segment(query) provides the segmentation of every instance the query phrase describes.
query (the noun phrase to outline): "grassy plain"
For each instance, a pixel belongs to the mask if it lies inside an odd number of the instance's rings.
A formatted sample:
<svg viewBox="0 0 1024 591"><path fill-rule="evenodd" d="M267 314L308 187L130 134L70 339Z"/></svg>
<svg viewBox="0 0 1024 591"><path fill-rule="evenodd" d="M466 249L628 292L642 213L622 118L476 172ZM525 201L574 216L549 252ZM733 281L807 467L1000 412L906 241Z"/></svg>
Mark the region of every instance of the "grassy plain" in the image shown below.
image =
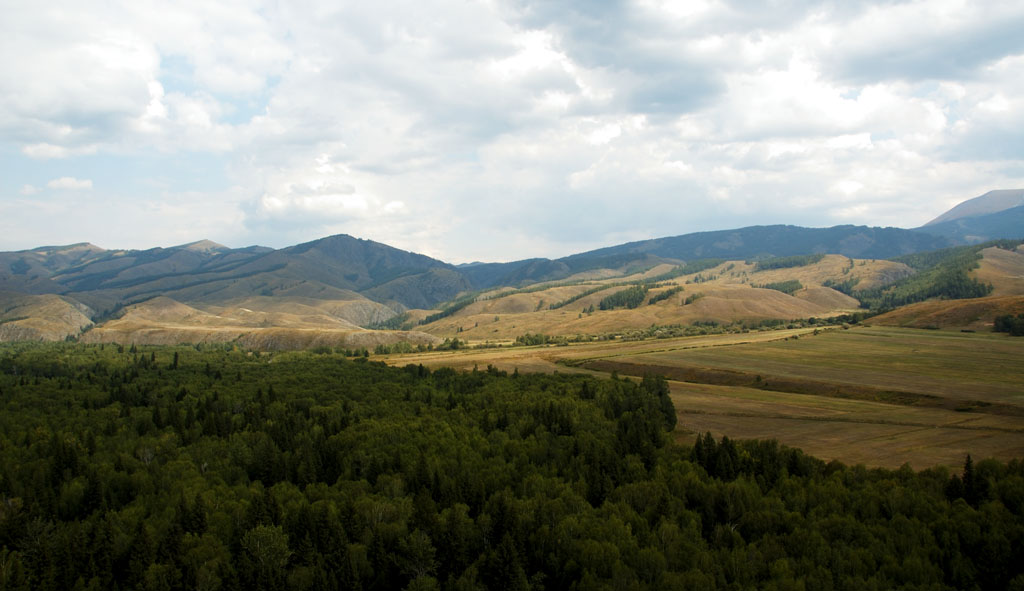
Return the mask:
<svg viewBox="0 0 1024 591"><path fill-rule="evenodd" d="M529 347L455 351L392 357L387 362L398 365L409 363L470 369L490 365L510 371L615 372L625 377L654 373L669 376L679 421L675 436L684 442L703 430L736 438L773 438L822 458L894 468L909 462L915 469L936 465L961 466L965 455L1005 459L1024 457L1024 340L988 333L966 333L882 327L859 327L847 330L831 329L814 334L812 328L631 342L613 341L556 347Z"/></svg>

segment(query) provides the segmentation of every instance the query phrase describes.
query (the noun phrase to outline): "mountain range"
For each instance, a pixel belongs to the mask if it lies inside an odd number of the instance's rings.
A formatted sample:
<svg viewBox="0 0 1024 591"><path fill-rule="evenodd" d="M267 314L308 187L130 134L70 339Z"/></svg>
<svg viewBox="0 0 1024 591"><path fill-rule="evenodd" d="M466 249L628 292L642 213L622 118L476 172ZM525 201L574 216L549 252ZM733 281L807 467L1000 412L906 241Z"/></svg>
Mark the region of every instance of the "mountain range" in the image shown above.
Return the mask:
<svg viewBox="0 0 1024 591"><path fill-rule="evenodd" d="M258 246L234 249L206 240L173 247L142 250L108 250L86 243L0 253L0 340L67 337L123 317L126 310L145 302L165 302L165 308L189 319L179 330L217 324L216 318L228 318L239 334L272 329L340 331L342 342L411 310L431 310L464 294L504 287L522 288L536 283L593 277L625 277L664 265L670 267L700 259L754 260L816 253L841 255L854 259L883 259L998 238L1024 238L1024 190L994 191L961 204L920 228L906 229L843 225L829 228L809 228L785 225L759 226L646 240L593 250L557 259L536 258L512 262L455 265L372 241L345 235L332 236L277 250ZM432 342L428 336L405 335L413 340ZM196 313L174 307L180 303ZM250 318L237 310L254 311ZM192 339L187 333L174 338Z"/></svg>

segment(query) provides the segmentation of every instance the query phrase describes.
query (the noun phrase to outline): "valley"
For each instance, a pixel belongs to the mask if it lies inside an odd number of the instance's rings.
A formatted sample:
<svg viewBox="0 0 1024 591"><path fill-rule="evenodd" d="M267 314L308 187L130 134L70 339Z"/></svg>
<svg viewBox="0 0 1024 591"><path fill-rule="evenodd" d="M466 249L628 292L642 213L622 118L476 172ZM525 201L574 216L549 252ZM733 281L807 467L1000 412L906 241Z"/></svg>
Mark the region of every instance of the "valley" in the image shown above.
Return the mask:
<svg viewBox="0 0 1024 591"><path fill-rule="evenodd" d="M468 371L493 367L510 372L583 373L639 378L647 374L665 375L669 381L678 417L675 438L688 443L702 431L737 439L772 438L826 460L836 459L846 463L895 468L907 463L918 469L938 464L957 467L967 453L1006 460L1024 455L1024 377L1019 368L1024 355L1024 341L1000 335L918 330L876 326L826 330L800 329L716 335L633 342L611 341L569 345L438 352L385 357L391 365L421 364L433 368L448 366Z"/></svg>
<svg viewBox="0 0 1024 591"><path fill-rule="evenodd" d="M705 431L738 439L773 438L825 459L883 467L959 465L967 453L1006 459L1024 455L1024 379L1019 369L1024 341L992 332L995 317L1024 315L1024 245L1012 222L1020 217L1021 191L996 191L960 205L922 228L758 226L632 242L561 258L456 265L342 234L276 250L257 246L234 249L206 240L174 247L134 251L79 244L0 253L0 341L68 341L125 346L217 345L262 353L306 349L370 357L390 364L550 373L582 373L639 378L651 373L667 377L679 418L675 437L684 442Z"/></svg>

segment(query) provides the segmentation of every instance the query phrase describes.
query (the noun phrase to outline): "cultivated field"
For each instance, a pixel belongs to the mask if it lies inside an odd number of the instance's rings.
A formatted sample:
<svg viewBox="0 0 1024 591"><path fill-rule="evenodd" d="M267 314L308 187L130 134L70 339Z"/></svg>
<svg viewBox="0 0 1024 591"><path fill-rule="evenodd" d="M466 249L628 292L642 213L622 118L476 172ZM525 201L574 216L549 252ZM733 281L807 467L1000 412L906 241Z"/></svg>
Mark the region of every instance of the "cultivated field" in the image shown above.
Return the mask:
<svg viewBox="0 0 1024 591"><path fill-rule="evenodd" d="M894 468L907 462L917 469L939 464L960 467L966 454L1004 459L1024 457L1024 341L996 334L917 330L884 327L820 330L805 329L632 342L612 341L560 347L513 348L443 352L388 358L391 364L421 363L433 367L448 365L462 369L492 365L505 370L618 373L621 377L656 373L669 376L679 420L676 436L683 441L702 431L738 438L773 438L822 458Z"/></svg>

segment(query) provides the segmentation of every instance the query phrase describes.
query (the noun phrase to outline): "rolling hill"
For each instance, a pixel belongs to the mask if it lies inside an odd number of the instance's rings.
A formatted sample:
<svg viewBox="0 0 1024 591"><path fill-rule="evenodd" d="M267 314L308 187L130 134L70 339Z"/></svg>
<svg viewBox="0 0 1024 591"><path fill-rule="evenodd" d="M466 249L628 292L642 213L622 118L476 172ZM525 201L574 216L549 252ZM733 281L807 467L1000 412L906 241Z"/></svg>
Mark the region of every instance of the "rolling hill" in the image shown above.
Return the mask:
<svg viewBox="0 0 1024 591"><path fill-rule="evenodd" d="M79 340L89 343L146 344L170 345L184 343L236 343L249 348L264 350L279 350L321 347L356 349L407 342L412 345L437 345L441 339L419 331L377 331L364 329L331 312L330 303L286 301L261 301L256 298L231 305L204 310L161 296L125 308L120 317L106 322L82 334Z"/></svg>
<svg viewBox="0 0 1024 591"><path fill-rule="evenodd" d="M689 234L634 242L603 248L553 260L535 259L505 263L468 265L460 268L470 279L476 289L485 289L501 285L525 285L530 283L565 279L574 275L598 269L618 269L623 275L667 261L689 261L699 259L755 259L815 253L838 254L863 259L886 259L906 254L943 248L957 244L953 239L903 229L845 225L826 228L811 228L783 225L773 225Z"/></svg>
<svg viewBox="0 0 1024 591"><path fill-rule="evenodd" d="M325 341L339 344L393 342L393 336L372 335L371 327L417 329L402 336L408 341L428 344L450 335L482 340L511 340L529 332L556 335L594 335L667 326L776 322L849 313L863 306L900 305L937 297L974 297L992 290L994 296L1013 297L1024 294L1020 254L1005 248L958 250L949 247L986 238L1016 236L1024 225L1024 191L996 191L961 204L917 230L855 226L814 228L780 225L696 233L621 244L556 259L535 258L505 263L475 263L455 266L433 258L346 235L331 236L280 249L253 246L235 249L206 240L171 247L140 250L109 250L85 243L0 253L0 340L81 338L101 342L251 341L277 346ZM622 296L631 289L634 306L625 308L608 303ZM964 287L954 294L949 285Z"/></svg>
<svg viewBox="0 0 1024 591"><path fill-rule="evenodd" d="M784 268L759 270L757 263L739 260L718 262L690 273L672 273L673 265L662 265L645 272L628 275L541 284L518 290L498 289L483 292L472 302L449 315L417 327L437 336L453 335L476 341L508 341L528 333L567 337L582 335L611 335L640 331L675 330L682 326L743 324L752 327L813 317L824 318L857 312L860 307L858 299L824 285L829 279L844 278L869 287L887 284L914 273L906 264L881 260L856 260L840 255L825 255L808 264ZM647 291L639 305L632 308L621 306L602 310L602 300L635 285L647 285ZM791 294L772 287L792 280L799 284Z"/></svg>

